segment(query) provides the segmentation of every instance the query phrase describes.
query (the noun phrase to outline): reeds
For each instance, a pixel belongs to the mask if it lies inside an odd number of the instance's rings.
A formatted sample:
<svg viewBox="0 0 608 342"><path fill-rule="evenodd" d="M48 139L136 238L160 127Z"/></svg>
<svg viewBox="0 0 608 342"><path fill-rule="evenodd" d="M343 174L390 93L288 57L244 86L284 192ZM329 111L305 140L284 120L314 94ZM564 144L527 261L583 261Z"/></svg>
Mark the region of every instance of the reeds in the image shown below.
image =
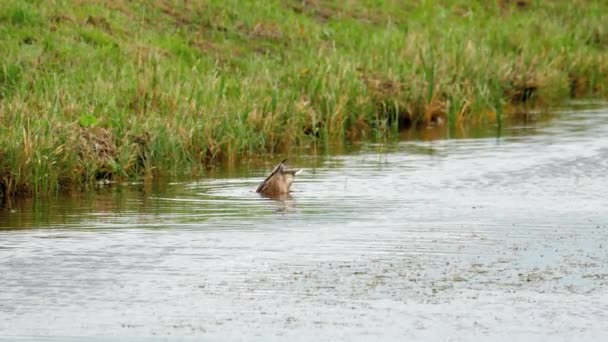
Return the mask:
<svg viewBox="0 0 608 342"><path fill-rule="evenodd" d="M393 1L353 2L313 1L93 1L83 2L58 0L51 3L5 0L0 5L0 196L54 192L66 187L90 186L100 179L122 179L169 174L198 173L219 160L235 159L245 154L283 153L295 146L372 138L382 139L403 128L442 124L457 126L468 120L500 121L513 105L552 104L569 97L608 96L608 3L588 1L437 1L403 2Z"/></svg>

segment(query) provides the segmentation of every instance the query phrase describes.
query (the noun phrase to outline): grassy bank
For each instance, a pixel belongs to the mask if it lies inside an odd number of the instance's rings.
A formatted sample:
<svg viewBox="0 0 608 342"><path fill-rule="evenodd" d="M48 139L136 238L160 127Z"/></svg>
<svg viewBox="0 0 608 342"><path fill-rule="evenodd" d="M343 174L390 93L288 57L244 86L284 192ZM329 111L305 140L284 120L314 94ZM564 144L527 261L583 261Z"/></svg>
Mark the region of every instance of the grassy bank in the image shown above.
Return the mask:
<svg viewBox="0 0 608 342"><path fill-rule="evenodd" d="M65 187L87 186L102 178L119 179L199 171L218 160L264 152L279 153L297 145L382 137L403 127L436 124L458 125L467 120L500 120L512 106L523 103L550 104L572 97L608 96L608 2L579 0L413 1L373 0L349 1L296 0L292 1L86 0L7 0L0 2L0 196L53 192Z"/></svg>

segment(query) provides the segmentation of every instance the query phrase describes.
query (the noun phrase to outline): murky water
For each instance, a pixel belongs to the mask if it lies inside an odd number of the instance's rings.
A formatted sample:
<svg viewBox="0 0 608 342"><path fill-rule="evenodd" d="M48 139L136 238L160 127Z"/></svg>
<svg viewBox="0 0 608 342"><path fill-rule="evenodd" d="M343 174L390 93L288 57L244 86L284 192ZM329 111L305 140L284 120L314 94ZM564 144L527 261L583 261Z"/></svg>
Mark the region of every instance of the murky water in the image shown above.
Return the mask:
<svg viewBox="0 0 608 342"><path fill-rule="evenodd" d="M320 156L305 153L292 159L290 164L307 168L295 183L293 196L281 202L260 197L253 190L275 161L246 163L235 169L217 171L211 178L147 188L140 184L100 189L99 193L41 201L22 201L0 212L0 339L55 340L91 338L129 340L154 337L265 340L524 340L605 341L608 337L608 110L576 108L555 113L548 121L536 118L503 127L498 138L496 127L461 132L452 140L424 140L438 131L419 132L418 138L389 144L361 144L344 154Z"/></svg>

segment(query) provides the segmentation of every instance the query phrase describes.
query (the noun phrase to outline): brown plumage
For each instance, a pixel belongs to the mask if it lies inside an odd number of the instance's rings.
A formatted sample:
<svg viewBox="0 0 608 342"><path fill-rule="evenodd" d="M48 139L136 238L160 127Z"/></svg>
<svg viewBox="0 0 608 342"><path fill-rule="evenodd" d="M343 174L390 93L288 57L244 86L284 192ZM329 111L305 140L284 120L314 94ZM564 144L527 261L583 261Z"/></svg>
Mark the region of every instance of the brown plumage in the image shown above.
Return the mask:
<svg viewBox="0 0 608 342"><path fill-rule="evenodd" d="M285 168L285 164L286 160L284 160L276 166L265 180L260 184L256 190L256 192L263 194L263 195L272 196L288 194L290 191L290 187L294 180L296 175L302 170L288 169Z"/></svg>

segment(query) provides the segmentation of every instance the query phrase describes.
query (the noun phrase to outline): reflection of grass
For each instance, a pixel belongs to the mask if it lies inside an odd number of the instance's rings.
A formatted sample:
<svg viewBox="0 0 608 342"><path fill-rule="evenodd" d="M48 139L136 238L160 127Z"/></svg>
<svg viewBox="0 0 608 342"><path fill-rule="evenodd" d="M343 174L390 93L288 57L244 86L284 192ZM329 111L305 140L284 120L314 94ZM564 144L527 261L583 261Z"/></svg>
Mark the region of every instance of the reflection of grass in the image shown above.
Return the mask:
<svg viewBox="0 0 608 342"><path fill-rule="evenodd" d="M451 127L471 118L498 119L513 103L549 103L568 96L606 96L608 73L606 14L608 5L600 1L389 1L185 1L181 0L131 1L34 1L4 0L0 5L0 194L52 192L62 187L89 184L100 178L125 178L195 170L219 159L226 160L257 152L278 152L314 141L321 143L385 136L405 125L425 125L447 120Z"/></svg>

